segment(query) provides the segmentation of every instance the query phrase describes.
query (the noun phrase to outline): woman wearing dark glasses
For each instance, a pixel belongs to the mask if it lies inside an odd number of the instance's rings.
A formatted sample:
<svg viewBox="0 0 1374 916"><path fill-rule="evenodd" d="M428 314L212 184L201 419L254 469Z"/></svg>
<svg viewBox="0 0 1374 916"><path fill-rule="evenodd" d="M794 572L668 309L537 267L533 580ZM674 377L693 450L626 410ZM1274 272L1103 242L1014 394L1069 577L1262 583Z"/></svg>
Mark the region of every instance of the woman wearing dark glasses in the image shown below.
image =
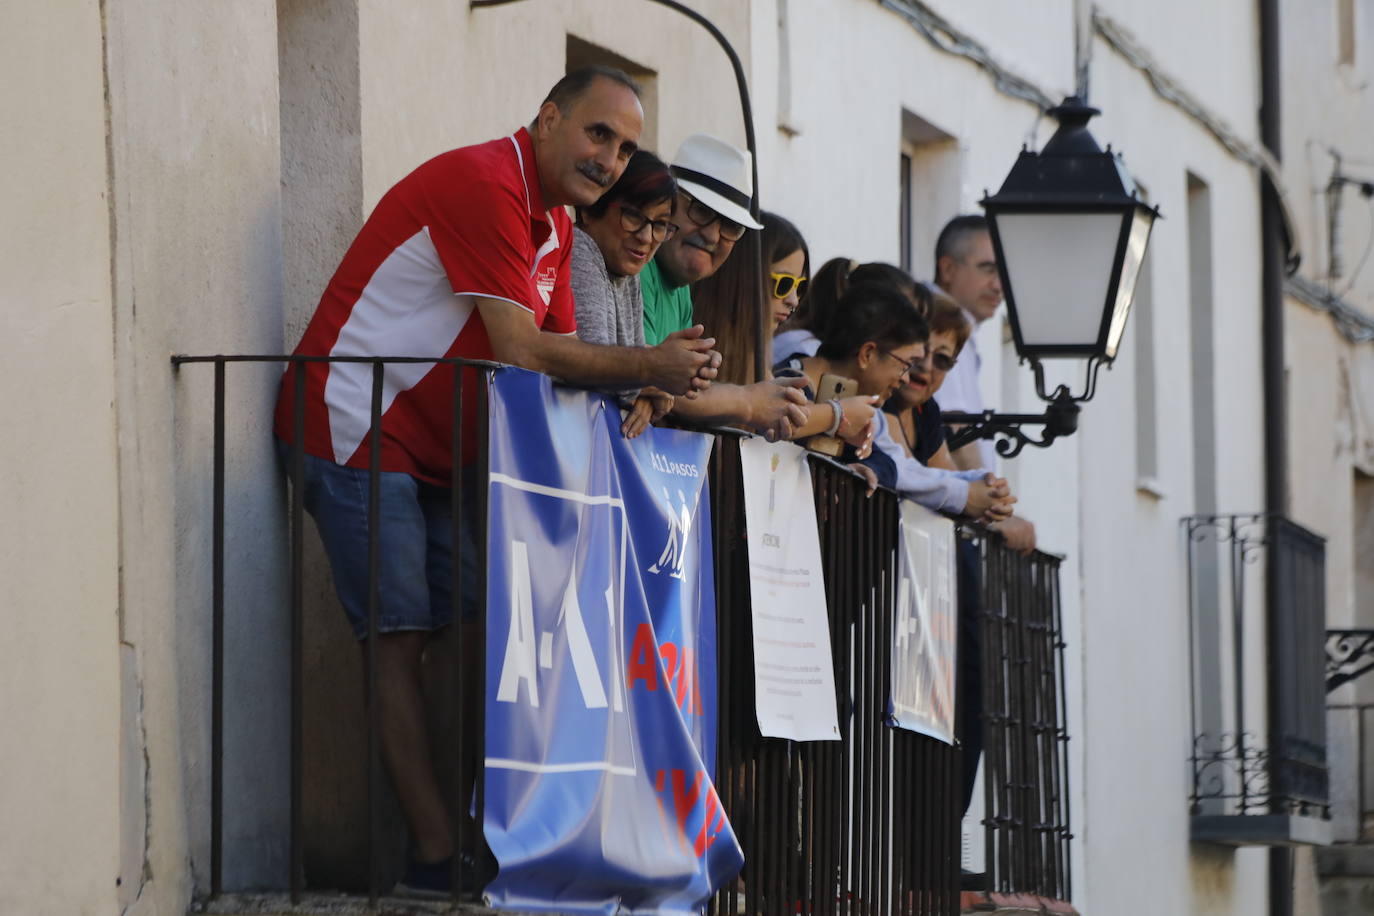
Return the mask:
<svg viewBox="0 0 1374 916"><path fill-rule="evenodd" d="M636 150L618 181L594 204L578 210L573 242L571 284L575 302L577 334L584 341L600 345L644 346L643 303L637 275L678 227L670 220L678 201L677 184L665 163L646 150ZM623 426L626 437L638 435L648 424L666 414L673 404L673 397L653 389L644 389L633 394L632 406Z"/></svg>
<svg viewBox="0 0 1374 916"><path fill-rule="evenodd" d="M889 285L904 293L925 316L925 307L916 295L916 281L904 271L890 264L875 262L862 264L847 258L831 258L819 268L812 279L798 294L799 301L780 328L776 328L773 343L773 359L776 364L795 353L814 355L827 332L829 323L841 315L837 304L851 286Z"/></svg>
<svg viewBox="0 0 1374 916"><path fill-rule="evenodd" d="M778 324L791 314L805 290L809 267L807 247L801 233L791 222L775 213L764 211L758 216L762 229L739 241L736 252L713 274L696 283L692 290L694 321L703 325L717 341L717 349L725 356L717 381L743 385L755 382L754 355L759 337L769 340ZM760 329L757 304L761 295L768 305L769 323ZM756 262L749 244L759 244L761 255ZM763 266L762 285L754 266L760 262Z"/></svg>
<svg viewBox="0 0 1374 916"><path fill-rule="evenodd" d="M914 366L906 379L883 407L892 436L912 458L930 467L956 469L945 442L939 405L934 396L943 383L946 375L954 366L971 330L971 326L955 302L947 296L922 288L921 293L929 303L930 334L925 358Z"/></svg>

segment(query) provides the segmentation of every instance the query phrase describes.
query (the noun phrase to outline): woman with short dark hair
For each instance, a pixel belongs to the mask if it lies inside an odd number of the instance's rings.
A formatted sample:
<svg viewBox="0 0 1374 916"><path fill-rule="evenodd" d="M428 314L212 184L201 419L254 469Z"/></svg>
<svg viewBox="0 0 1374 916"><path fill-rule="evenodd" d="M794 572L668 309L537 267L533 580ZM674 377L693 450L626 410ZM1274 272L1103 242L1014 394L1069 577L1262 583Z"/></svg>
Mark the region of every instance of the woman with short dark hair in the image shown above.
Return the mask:
<svg viewBox="0 0 1374 916"><path fill-rule="evenodd" d="M908 273L893 265L880 262L861 263L845 258L831 258L816 272L793 314L778 328L773 343L773 358L776 363L795 353L814 355L832 322L842 319L844 312L841 301L850 287L867 286L888 286L904 294L924 317L928 314L929 300L922 285L918 284Z"/></svg>
<svg viewBox="0 0 1374 916"><path fill-rule="evenodd" d="M578 336L585 342L604 345L644 346L643 303L638 280L639 271L652 259L661 243L677 230L671 219L677 204L677 185L666 164L648 150L636 150L618 181L594 204L578 209L572 249L571 276ZM671 409L673 398L655 388L625 393L632 403L623 427L625 436L632 438Z"/></svg>

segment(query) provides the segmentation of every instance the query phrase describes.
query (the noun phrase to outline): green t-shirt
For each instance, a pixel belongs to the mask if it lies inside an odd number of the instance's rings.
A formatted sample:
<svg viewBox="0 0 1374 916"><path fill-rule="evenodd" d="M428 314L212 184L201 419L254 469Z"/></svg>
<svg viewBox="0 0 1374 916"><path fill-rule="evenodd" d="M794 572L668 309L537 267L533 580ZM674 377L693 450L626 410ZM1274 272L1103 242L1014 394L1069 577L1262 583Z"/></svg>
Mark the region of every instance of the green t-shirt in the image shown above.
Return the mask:
<svg viewBox="0 0 1374 916"><path fill-rule="evenodd" d="M644 306L643 324L645 343L650 346L656 346L672 333L692 326L693 308L690 289L687 285L674 287L668 285L654 259L640 272L639 279Z"/></svg>

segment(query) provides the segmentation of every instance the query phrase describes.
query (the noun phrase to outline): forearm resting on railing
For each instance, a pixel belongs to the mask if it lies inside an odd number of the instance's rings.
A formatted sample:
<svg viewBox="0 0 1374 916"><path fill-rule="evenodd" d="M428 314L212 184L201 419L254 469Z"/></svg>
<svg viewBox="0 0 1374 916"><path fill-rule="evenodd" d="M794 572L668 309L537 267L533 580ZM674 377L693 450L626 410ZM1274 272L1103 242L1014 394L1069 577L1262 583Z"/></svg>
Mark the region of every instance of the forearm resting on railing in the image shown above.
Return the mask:
<svg viewBox="0 0 1374 916"><path fill-rule="evenodd" d="M588 387L622 388L636 386L654 386L672 395L686 395L706 389L717 372L721 356L712 349L715 339L702 337L700 326L674 334L656 347L600 346L586 343L573 336L542 332L535 324L531 313L517 305L500 300L479 298L477 303L496 360L518 366Z"/></svg>
<svg viewBox="0 0 1374 916"><path fill-rule="evenodd" d="M793 430L806 421L805 397L793 381L787 380L768 380L748 385L716 384L693 400L677 400L672 413L677 419L701 425L731 425L743 427L759 433L773 433L775 438L791 438Z"/></svg>

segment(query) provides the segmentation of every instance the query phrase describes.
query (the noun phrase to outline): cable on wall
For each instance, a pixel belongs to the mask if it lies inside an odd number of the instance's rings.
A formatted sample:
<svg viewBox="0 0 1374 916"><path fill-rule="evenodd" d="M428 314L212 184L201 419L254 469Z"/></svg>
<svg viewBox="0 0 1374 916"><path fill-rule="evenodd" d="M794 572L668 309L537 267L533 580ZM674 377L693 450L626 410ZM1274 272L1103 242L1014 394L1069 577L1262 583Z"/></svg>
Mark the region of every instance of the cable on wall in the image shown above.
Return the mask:
<svg viewBox="0 0 1374 916"><path fill-rule="evenodd" d="M1278 163L1267 150L1244 139L1163 70L1130 31L1094 6L1091 11L1092 30L1111 48L1145 76L1155 93L1205 129L1235 158L1261 171L1276 190L1282 211L1286 248L1286 258L1290 272L1296 270L1300 257L1294 225ZM901 16L940 51L969 60L992 78L996 89L1009 97L1035 105L1043 112L1058 103L1046 90L1002 64L983 44L948 22L921 0L878 0L881 6ZM1086 83L1086 74L1078 73L1078 81ZM1077 65L1083 67L1087 59L1086 53Z"/></svg>
<svg viewBox="0 0 1374 916"><path fill-rule="evenodd" d="M1353 344L1374 341L1374 319L1340 296L1330 291L1321 284L1300 275L1286 277L1284 289L1286 295L1316 310L1328 312L1342 335Z"/></svg>
<svg viewBox="0 0 1374 916"><path fill-rule="evenodd" d="M1058 101L1028 79L1019 75L995 59L985 46L944 19L919 0L879 0L880 5L904 18L933 45L941 51L967 59L985 71L993 80L997 90L1008 96L1030 103L1045 111L1057 105Z"/></svg>

